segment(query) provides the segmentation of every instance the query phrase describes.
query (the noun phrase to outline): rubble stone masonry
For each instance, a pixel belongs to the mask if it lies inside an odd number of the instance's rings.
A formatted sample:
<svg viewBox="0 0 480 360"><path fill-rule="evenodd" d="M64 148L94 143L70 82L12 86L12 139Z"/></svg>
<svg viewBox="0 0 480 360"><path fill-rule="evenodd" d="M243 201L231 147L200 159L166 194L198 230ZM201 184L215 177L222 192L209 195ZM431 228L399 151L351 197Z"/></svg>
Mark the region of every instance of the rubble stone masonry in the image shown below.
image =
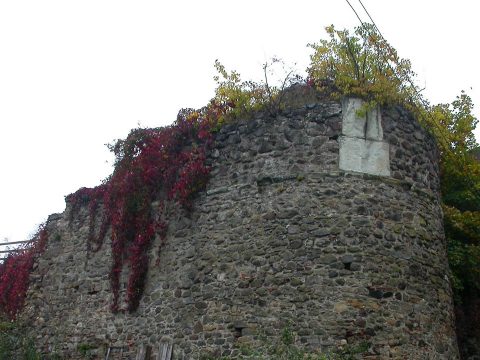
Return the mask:
<svg viewBox="0 0 480 360"><path fill-rule="evenodd" d="M100 359L110 346L112 359L133 357L140 344L152 345L154 354L160 341L173 343L173 359L198 359L207 354L218 356L238 356L238 345L251 342L259 335L274 339L288 323L295 330L298 347L325 352L346 344L371 343L369 359L458 359L458 353L439 194L438 151L433 140L409 113L399 107L381 109L382 151L387 148L387 177L339 169L339 157L342 134L342 103L318 98L300 89L291 96L297 100L273 117L261 112L221 128L209 157L212 173L206 190L198 195L191 212L179 211L172 203L166 245L158 252L159 238L151 249L147 285L138 310L134 314L110 312L112 297L109 279L111 253L109 236L98 252L88 251L89 218L87 205L70 221L71 208L68 203L64 213L50 216L47 227L51 236L46 251L34 266L26 307L20 319L28 322L32 337L41 349L57 352L72 359L81 358L78 348L82 344L96 348Z"/></svg>

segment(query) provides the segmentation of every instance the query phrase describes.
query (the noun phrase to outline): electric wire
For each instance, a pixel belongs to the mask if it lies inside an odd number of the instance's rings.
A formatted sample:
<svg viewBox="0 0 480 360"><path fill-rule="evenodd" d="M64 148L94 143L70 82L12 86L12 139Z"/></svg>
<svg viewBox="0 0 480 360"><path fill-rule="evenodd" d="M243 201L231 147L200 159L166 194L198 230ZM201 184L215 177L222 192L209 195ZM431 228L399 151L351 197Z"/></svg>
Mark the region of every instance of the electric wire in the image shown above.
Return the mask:
<svg viewBox="0 0 480 360"><path fill-rule="evenodd" d="M372 23L376 30L383 39L385 39L383 35L380 31L373 19L370 15L370 14L366 8L363 4L361 0L358 0L362 7Z"/></svg>
<svg viewBox="0 0 480 360"><path fill-rule="evenodd" d="M350 0L346 0L346 1L352 10L355 14L357 18L360 22L363 28L364 27L365 27L364 23L353 6L351 4L349 1Z"/></svg>

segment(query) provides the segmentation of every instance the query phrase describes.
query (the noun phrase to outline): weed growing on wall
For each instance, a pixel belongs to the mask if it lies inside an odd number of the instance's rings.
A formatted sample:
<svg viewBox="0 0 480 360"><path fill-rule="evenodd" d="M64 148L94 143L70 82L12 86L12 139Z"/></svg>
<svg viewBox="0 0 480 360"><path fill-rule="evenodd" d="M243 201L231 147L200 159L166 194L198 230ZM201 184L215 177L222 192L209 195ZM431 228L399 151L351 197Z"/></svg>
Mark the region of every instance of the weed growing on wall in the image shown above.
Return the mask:
<svg viewBox="0 0 480 360"><path fill-rule="evenodd" d="M345 345L329 352L309 351L297 345L297 334L292 330L290 326L286 326L281 332L281 336L271 341L267 337L261 336L259 340L255 342L255 345L247 343L239 347L242 359L259 360L351 360L358 359L363 355L367 354L370 346L367 342L363 342L357 345ZM228 356L218 357L205 354L199 358L203 360L229 360L238 358L237 356L233 357Z"/></svg>
<svg viewBox="0 0 480 360"><path fill-rule="evenodd" d="M34 344L33 339L25 336L25 325L9 319L5 319L0 316L0 360L10 360L14 359L29 360L62 360L64 358L54 352L47 354L40 353Z"/></svg>

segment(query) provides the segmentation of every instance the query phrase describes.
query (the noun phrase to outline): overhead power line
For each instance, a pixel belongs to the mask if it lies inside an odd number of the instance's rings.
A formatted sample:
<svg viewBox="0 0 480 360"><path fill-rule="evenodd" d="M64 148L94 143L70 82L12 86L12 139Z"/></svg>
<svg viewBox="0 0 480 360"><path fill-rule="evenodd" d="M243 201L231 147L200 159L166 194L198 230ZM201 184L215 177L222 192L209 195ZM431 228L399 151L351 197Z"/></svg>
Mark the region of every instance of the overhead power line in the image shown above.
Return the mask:
<svg viewBox="0 0 480 360"><path fill-rule="evenodd" d="M372 23L376 30L383 39L385 39L383 35L380 31L373 19L370 15L370 14L366 8L363 4L361 0L358 0L362 7Z"/></svg>
<svg viewBox="0 0 480 360"><path fill-rule="evenodd" d="M364 28L364 23L353 6L351 4L349 1L350 0L346 0L346 1L352 10L355 14L358 19Z"/></svg>

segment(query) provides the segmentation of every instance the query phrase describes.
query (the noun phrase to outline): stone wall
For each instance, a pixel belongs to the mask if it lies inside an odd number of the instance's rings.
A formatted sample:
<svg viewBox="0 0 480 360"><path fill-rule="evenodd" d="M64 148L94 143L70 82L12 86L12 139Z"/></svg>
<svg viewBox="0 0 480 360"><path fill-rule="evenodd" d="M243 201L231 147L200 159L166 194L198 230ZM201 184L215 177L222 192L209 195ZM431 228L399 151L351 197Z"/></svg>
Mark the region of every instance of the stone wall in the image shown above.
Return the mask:
<svg viewBox="0 0 480 360"><path fill-rule="evenodd" d="M435 144L409 113L397 107L381 110L383 141L389 144L389 177L339 170L339 140L342 136L342 105L338 102L315 98L314 94L300 94L306 89L296 89L290 95L293 105L273 118L259 112L251 119L224 126L216 136L216 143L209 160L213 169L207 189L196 198L193 212L187 213L170 206L170 224L166 244L158 255L158 239L152 250L146 290L138 310L134 314L110 312L111 292L108 276L111 262L110 245L108 240L98 252L87 252L88 209L84 208L69 222L69 203L64 213L50 216L48 227L51 235L46 252L35 266L23 319L31 325L31 335L42 348L65 354L72 359L79 358L78 345L85 344L96 346L99 354L113 345L111 358L129 358L140 344L156 345L162 340L174 342L174 359L196 359L205 354L236 355L238 344L249 343L258 333L274 338L289 322L297 334L297 345L314 350L327 351L347 343L356 344L366 339L370 344L370 359L454 359L458 357L439 194L438 156Z"/></svg>

